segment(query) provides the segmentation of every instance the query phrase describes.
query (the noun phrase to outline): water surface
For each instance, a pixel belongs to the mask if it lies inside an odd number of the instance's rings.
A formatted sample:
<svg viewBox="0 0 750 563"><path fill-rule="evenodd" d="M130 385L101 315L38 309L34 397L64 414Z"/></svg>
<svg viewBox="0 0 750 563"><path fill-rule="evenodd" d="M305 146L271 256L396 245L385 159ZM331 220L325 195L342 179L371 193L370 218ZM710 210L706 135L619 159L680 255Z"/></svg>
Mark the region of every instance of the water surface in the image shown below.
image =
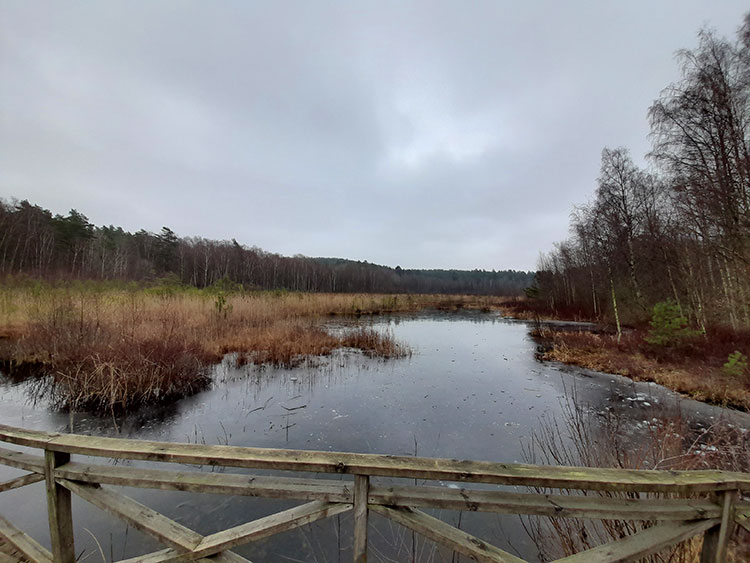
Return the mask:
<svg viewBox="0 0 750 563"><path fill-rule="evenodd" d="M181 442L459 458L524 463L524 445L542 422L562 415L566 396L575 395L577 401L598 412L617 411L625 422L622 429L636 439L650 421L670 418L679 411L695 427L708 426L721 417L730 417L735 424L750 428L750 417L684 399L654 384L635 384L625 378L536 361L537 343L528 335L529 325L489 313L465 312L379 317L365 322L377 329L390 331L413 348L412 357L398 360L373 360L351 350L326 358L316 358L307 365L293 369L234 367L230 357L215 369L214 387L167 408L151 409L120 418L50 412L43 404L30 404L25 383L0 383L0 423L38 429ZM271 500L127 489L130 495L205 535L295 505ZM351 518L345 515L235 550L253 561L351 561ZM162 547L82 501L75 501L76 546L90 562L135 556ZM437 516L525 558L535 560L538 553L515 516L434 511ZM421 540L412 548L412 534L373 515L370 536L372 561L405 561L413 555L420 561L451 561L451 554ZM43 483L0 495L0 513L44 543L48 542ZM360 321L338 320L328 326L334 331ZM0 466L0 481L21 473Z"/></svg>

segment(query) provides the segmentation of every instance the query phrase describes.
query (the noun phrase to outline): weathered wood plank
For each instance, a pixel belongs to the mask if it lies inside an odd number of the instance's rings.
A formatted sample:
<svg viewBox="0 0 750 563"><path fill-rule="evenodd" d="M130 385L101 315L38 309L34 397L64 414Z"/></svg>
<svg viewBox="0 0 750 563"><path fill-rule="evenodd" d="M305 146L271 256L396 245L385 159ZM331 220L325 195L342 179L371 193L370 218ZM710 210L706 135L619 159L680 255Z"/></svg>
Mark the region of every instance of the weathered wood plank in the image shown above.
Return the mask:
<svg viewBox="0 0 750 563"><path fill-rule="evenodd" d="M354 542L353 547L355 563L367 563L367 551L368 541L367 537L368 525L368 499L369 477L361 475L356 475L354 489Z"/></svg>
<svg viewBox="0 0 750 563"><path fill-rule="evenodd" d="M35 483L45 480L45 475L38 473L32 473L1 483L0 484L0 492L11 490Z"/></svg>
<svg viewBox="0 0 750 563"><path fill-rule="evenodd" d="M166 561L187 561L194 560L203 563L252 563L251 561L231 551L224 551L217 554L201 558L191 559L192 554L179 554L171 549L167 549L124 560L121 560L117 563L152 563Z"/></svg>
<svg viewBox="0 0 750 563"><path fill-rule="evenodd" d="M634 470L545 466L402 456L222 446L208 446L197 444L181 444L42 432L0 425L0 441L35 447L45 447L55 451L96 456L220 466L371 475L449 481L464 481L557 488L623 491L648 491L689 492L728 490L750 490L750 474L716 471L676 471Z"/></svg>
<svg viewBox="0 0 750 563"><path fill-rule="evenodd" d="M387 505L440 508L448 509L581 518L601 518L667 520L685 520L720 517L721 508L710 500L682 499L620 499L594 496L544 495L506 492L405 485L407 486L372 486L369 495L369 503ZM351 483L317 479L303 479L216 473L180 472L119 466L102 466L71 462L57 469L56 475L68 479L97 483L158 489L305 500L325 500L331 502L352 502Z"/></svg>
<svg viewBox="0 0 750 563"><path fill-rule="evenodd" d="M742 513L738 512L735 516L735 522L739 525L749 533L750 533L750 512L746 513Z"/></svg>
<svg viewBox="0 0 750 563"><path fill-rule="evenodd" d="M15 451L4 448L0 448L0 464L21 469L32 472L40 473L44 474L44 457Z"/></svg>
<svg viewBox="0 0 750 563"><path fill-rule="evenodd" d="M16 557L12 557L0 551L0 563L18 563L18 558Z"/></svg>
<svg viewBox="0 0 750 563"><path fill-rule="evenodd" d="M723 507L720 524L706 531L704 538L701 554L701 563L725 563L729 539L735 520L735 505L738 494L736 491L726 491L723 495Z"/></svg>
<svg viewBox="0 0 750 563"><path fill-rule="evenodd" d="M46 484L48 516L52 551L53 557L56 563L75 563L74 531L73 529L71 496L70 492L56 482L54 472L56 467L67 463L70 459L70 454L62 452L45 451L45 480Z"/></svg>
<svg viewBox="0 0 750 563"><path fill-rule="evenodd" d="M709 518L720 518L722 508L710 500L686 499L630 499L593 496L555 495L450 488L446 487L408 486L371 486L368 503L382 505L439 508L443 509L576 518L639 520L685 520Z"/></svg>
<svg viewBox="0 0 750 563"><path fill-rule="evenodd" d="M366 559L366 523L367 506L425 535L472 556L480 544L491 552L488 560L506 560L512 556L410 507L420 506L458 510L474 510L562 517L643 520L673 520L677 523L650 528L623 540L585 552L586 561L628 560L670 545L670 539L695 529L713 526L704 541L706 561L720 561L734 521L750 532L748 503L734 502L738 491L750 491L750 474L715 471L655 471L562 467L332 452L178 444L39 432L0 425L0 441L46 449L45 458L0 448L0 463L33 472L0 484L0 492L29 484L46 478L52 541L56 560L72 562L73 552L69 489L173 547L135 560L142 561L176 561L200 559L234 561L245 560L227 549L351 509L356 504L355 555ZM204 537L125 496L100 488L99 483L149 488L316 501L290 510ZM378 476L599 491L692 493L711 491L725 494L723 507L707 500L677 499L630 499L569 495L554 495L402 485L387 487L369 486L369 476ZM355 483L323 480L148 469L69 462L72 454L200 465L348 474L355 474Z"/></svg>
<svg viewBox="0 0 750 563"><path fill-rule="evenodd" d="M197 560L204 563L253 563L249 561L249 560L230 551L225 551L213 556L208 557Z"/></svg>
<svg viewBox="0 0 750 563"><path fill-rule="evenodd" d="M203 541L196 547L194 551L206 556L246 543L267 537L311 523L315 521L337 515L352 509L352 505L347 503L330 503L322 501L314 501L309 503L244 524L205 537Z"/></svg>
<svg viewBox="0 0 750 563"><path fill-rule="evenodd" d="M60 484L90 503L122 519L135 528L174 548L179 551L191 551L203 540L203 536L156 511L120 493L103 488L99 486L60 479Z"/></svg>
<svg viewBox="0 0 750 563"><path fill-rule="evenodd" d="M369 507L371 510L423 535L428 538L446 546L477 561L489 563L523 563L524 560L500 549L423 512L405 507L390 507L377 505Z"/></svg>
<svg viewBox="0 0 750 563"><path fill-rule="evenodd" d="M245 475L226 473L205 473L190 471L172 471L156 469L147 469L122 466L109 466L86 464L71 462L57 469L55 475L67 479L86 482L154 489L263 497L270 498L304 500L324 500L330 502L352 502L352 483L325 479L311 479Z"/></svg>
<svg viewBox="0 0 750 563"><path fill-rule="evenodd" d="M7 520L0 515L0 537L9 545L22 554L31 561L43 563L52 563L53 559L52 553L42 546L32 538L14 526Z"/></svg>
<svg viewBox="0 0 750 563"><path fill-rule="evenodd" d="M667 522L641 531L622 539L605 544L556 561L556 563L610 563L635 561L669 547L703 532L716 524L719 520L713 519L685 522Z"/></svg>
<svg viewBox="0 0 750 563"><path fill-rule="evenodd" d="M178 553L190 551L203 540L203 536L126 496L86 483L78 483L60 478L61 484L94 505L125 520L131 525L158 540L173 546ZM250 563L248 560L230 551L224 551L201 560L216 563ZM141 557L134 559L141 562Z"/></svg>
<svg viewBox="0 0 750 563"><path fill-rule="evenodd" d="M191 553L180 553L171 548L135 558L121 561L121 563L159 563L183 561L188 561L208 557L212 555L243 544L255 541L351 510L352 505L343 503L329 503L321 501L316 501L278 513L207 536L203 540Z"/></svg>
<svg viewBox="0 0 750 563"><path fill-rule="evenodd" d="M736 505L739 495L738 491L725 491L724 494L722 516L718 541L718 545L717 562L721 562L725 561L728 549L729 541L734 528L736 509Z"/></svg>
<svg viewBox="0 0 750 563"><path fill-rule="evenodd" d="M231 551L225 551L218 554L202 558L195 560L201 563L252 563L251 561ZM153 563L156 561L164 561L164 558L169 550L164 550L157 552L137 557L132 559L122 560L117 563ZM178 556L173 556L169 561L189 561L190 559L181 558Z"/></svg>
<svg viewBox="0 0 750 563"><path fill-rule="evenodd" d="M583 518L611 518L631 520L687 520L720 517L721 507L709 500L685 499L622 499L592 496L554 495L542 495L493 491L405 485L384 487L372 485L369 494L369 503L400 506L427 507L461 510ZM71 462L56 469L56 475L68 479L96 483L157 489L305 500L325 500L331 502L353 502L351 483L317 479L304 479L216 473L206 473L135 468L124 466L103 466Z"/></svg>

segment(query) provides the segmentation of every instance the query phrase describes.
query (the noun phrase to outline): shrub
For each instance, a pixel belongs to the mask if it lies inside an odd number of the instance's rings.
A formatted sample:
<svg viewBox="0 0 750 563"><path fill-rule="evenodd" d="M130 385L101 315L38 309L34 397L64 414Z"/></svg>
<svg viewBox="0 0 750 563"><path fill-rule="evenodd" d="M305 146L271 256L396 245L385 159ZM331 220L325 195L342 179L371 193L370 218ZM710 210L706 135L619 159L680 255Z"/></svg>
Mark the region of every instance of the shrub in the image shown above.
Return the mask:
<svg viewBox="0 0 750 563"><path fill-rule="evenodd" d="M224 292L218 292L214 303L214 307L216 314L218 320L222 318L226 320L233 309L233 305L231 303L227 304L227 299Z"/></svg>
<svg viewBox="0 0 750 563"><path fill-rule="evenodd" d="M244 289L243 285L232 280L226 275L215 282L210 286L206 288L209 292L225 294L242 293Z"/></svg>
<svg viewBox="0 0 750 563"><path fill-rule="evenodd" d="M741 351L737 350L728 356L728 361L723 366L724 373L730 376L739 377L746 373L748 368L748 357L740 352Z"/></svg>
<svg viewBox="0 0 750 563"><path fill-rule="evenodd" d="M655 346L673 346L681 344L686 340L696 336L699 332L689 327L688 322L681 312L677 304L671 300L656 303L653 308L652 319L650 322L651 328L648 335L643 339L648 343Z"/></svg>
<svg viewBox="0 0 750 563"><path fill-rule="evenodd" d="M534 285L527 287L523 290L526 297L530 299L535 299L539 298L540 294L540 290L538 286Z"/></svg>

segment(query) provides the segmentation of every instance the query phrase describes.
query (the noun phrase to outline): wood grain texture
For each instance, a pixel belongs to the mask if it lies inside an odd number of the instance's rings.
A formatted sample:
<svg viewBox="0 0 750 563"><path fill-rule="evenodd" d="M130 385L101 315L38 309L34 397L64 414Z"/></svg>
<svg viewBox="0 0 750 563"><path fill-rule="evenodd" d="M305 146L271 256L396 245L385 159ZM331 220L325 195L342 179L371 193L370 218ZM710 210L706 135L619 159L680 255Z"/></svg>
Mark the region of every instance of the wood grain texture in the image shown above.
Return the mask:
<svg viewBox="0 0 750 563"><path fill-rule="evenodd" d="M1 464L32 472L40 473L44 474L44 458L41 456L24 453L11 450L4 448L0 448L0 464Z"/></svg>
<svg viewBox="0 0 750 563"><path fill-rule="evenodd" d="M293 478L247 475L218 472L176 471L119 466L109 466L71 462L57 469L55 474L62 478L84 482L165 490L176 490L197 493L208 493L262 497L269 498L305 500L323 500L331 502L352 502L352 481L336 481L328 479Z"/></svg>
<svg viewBox="0 0 750 563"><path fill-rule="evenodd" d="M723 495L721 520L718 524L708 529L704 535L704 539L701 554L701 563L725 563L730 535L735 523L735 506L738 494L736 491L726 491Z"/></svg>
<svg viewBox="0 0 750 563"><path fill-rule="evenodd" d="M64 487L95 506L120 518L135 528L160 541L181 551L190 551L194 548L203 540L203 536L144 505L120 493L106 489L100 486L61 479L60 482Z"/></svg>
<svg viewBox="0 0 750 563"><path fill-rule="evenodd" d="M477 561L488 563L522 563L524 560L517 557L481 540L438 519L417 510L401 507L372 506L371 510L423 535L434 541L450 548Z"/></svg>
<svg viewBox="0 0 750 563"><path fill-rule="evenodd" d="M0 515L0 537L7 544L19 552L25 557L31 561L43 563L51 563L53 559L52 553L42 546L32 538L12 525L8 520Z"/></svg>
<svg viewBox="0 0 750 563"><path fill-rule="evenodd" d="M132 559L124 560L128 563L140 562L145 563L159 563L196 560L214 555L234 547L255 541L351 510L352 504L336 503L329 503L322 501L313 502L281 512L207 536L190 552L182 553L170 548Z"/></svg>
<svg viewBox="0 0 750 563"><path fill-rule="evenodd" d="M57 466L65 464L71 459L69 453L51 451L47 450L45 454L45 478L50 536L53 558L56 563L75 563L74 530L73 526L71 496L70 492L56 482L54 472Z"/></svg>
<svg viewBox="0 0 750 563"><path fill-rule="evenodd" d="M19 488L42 481L46 478L43 474L35 473L31 473L2 483L0 483L0 492L2 492Z"/></svg>
<svg viewBox="0 0 750 563"><path fill-rule="evenodd" d="M23 429L0 425L0 441L70 453L97 456L206 465L330 473L364 474L372 476L384 476L447 481L460 481L556 488L619 491L654 491L690 493L703 491L750 490L750 474L716 471L671 471L608 469L497 463L480 461L315 451L184 444L52 433Z"/></svg>
<svg viewBox="0 0 750 563"><path fill-rule="evenodd" d="M716 524L719 520L700 520L687 522L670 522L651 527L619 540L615 541L557 560L557 563L609 563L635 561L673 545L703 532Z"/></svg>
<svg viewBox="0 0 750 563"><path fill-rule="evenodd" d="M354 538L353 545L354 559L355 563L366 563L367 559L368 535L368 501L369 477L365 475L355 475L353 515L354 517Z"/></svg>
<svg viewBox="0 0 750 563"><path fill-rule="evenodd" d="M646 520L685 520L721 517L721 507L712 500L686 499L659 499L653 498L641 499L619 498L593 495L589 496L557 495L449 488L405 485L407 486L372 486L368 497L370 504L397 506L439 508L451 510L490 512L558 517L597 519Z"/></svg>
<svg viewBox="0 0 750 563"><path fill-rule="evenodd" d="M750 512L742 513L738 511L735 517L735 522L739 525L749 533L750 533Z"/></svg>

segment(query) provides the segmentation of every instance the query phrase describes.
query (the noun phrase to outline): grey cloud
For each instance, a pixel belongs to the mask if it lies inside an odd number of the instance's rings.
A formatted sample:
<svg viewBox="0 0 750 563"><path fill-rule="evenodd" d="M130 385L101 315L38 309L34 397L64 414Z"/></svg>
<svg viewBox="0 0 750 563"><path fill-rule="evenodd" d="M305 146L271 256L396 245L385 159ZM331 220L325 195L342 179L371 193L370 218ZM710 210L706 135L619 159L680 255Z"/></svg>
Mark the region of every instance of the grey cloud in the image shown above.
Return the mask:
<svg viewBox="0 0 750 563"><path fill-rule="evenodd" d="M695 44L697 28L708 22L724 34L733 34L747 6L738 1L710 5L694 0L652 3L370 2L211 3L193 2L3 2L0 11L0 196L25 198L61 213L75 206L96 222L157 231L166 224L180 234L237 240L287 254L340 256L405 267L534 268L538 252L566 235L570 207L587 199L594 186L603 145L627 145L637 158L648 150L646 110L659 91L679 75L672 52Z"/></svg>

